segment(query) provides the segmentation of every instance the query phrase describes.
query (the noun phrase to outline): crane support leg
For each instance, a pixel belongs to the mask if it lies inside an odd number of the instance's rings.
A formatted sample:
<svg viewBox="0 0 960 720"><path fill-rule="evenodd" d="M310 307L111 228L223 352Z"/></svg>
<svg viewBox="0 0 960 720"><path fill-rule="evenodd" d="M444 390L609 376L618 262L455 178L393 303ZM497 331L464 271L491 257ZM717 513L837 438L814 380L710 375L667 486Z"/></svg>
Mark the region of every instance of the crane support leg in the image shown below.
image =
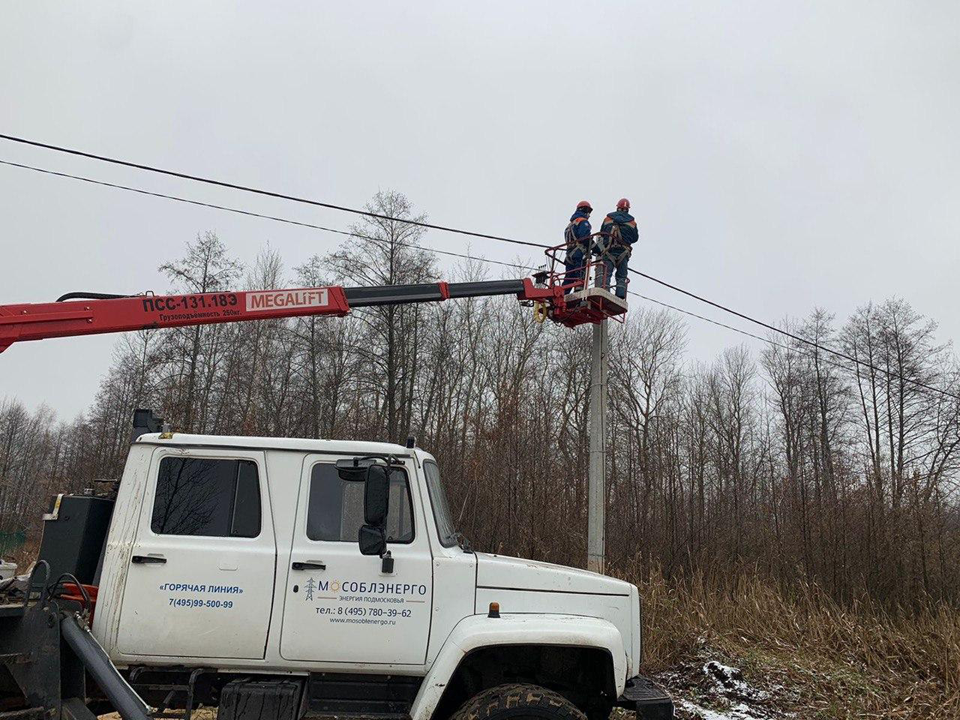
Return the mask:
<svg viewBox="0 0 960 720"><path fill-rule="evenodd" d="M80 624L73 615L64 615L61 626L64 639L82 663L88 673L96 682L124 720L150 720L148 709L142 700L119 673L107 656L104 650L86 627Z"/></svg>

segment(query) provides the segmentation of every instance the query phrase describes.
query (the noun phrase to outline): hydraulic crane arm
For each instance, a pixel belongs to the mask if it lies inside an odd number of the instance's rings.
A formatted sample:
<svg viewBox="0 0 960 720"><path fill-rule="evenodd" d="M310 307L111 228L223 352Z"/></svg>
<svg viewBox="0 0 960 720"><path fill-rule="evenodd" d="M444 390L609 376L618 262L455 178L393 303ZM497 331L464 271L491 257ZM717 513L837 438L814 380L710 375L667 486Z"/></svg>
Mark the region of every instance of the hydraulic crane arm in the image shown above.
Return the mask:
<svg viewBox="0 0 960 720"><path fill-rule="evenodd" d="M265 319L308 316L344 316L353 308L379 305L442 301L446 299L501 295L515 295L522 300L548 302L558 294L556 288L538 288L528 279L459 283L440 283L345 288L338 286L257 291L248 291L167 295L106 296L93 294L70 293L57 302L8 305L0 305L0 352L18 341Z"/></svg>
<svg viewBox="0 0 960 720"><path fill-rule="evenodd" d="M604 289L588 286L591 269L600 261L592 261L570 279L559 255L564 246L547 250L551 270L542 270L533 278L456 283L443 282L419 284L345 288L337 286L272 290L201 293L177 295L153 295L114 296L95 293L68 293L55 302L0 305L0 352L19 341L278 318L321 316L345 316L352 308L384 305L442 301L453 298L510 295L535 306L535 318L542 322L546 318L571 328L586 323L597 323L611 317L621 317L627 310L626 304Z"/></svg>
<svg viewBox="0 0 960 720"><path fill-rule="evenodd" d="M401 285L345 288L344 293L350 307L359 307L388 304L401 304L440 301L453 298L463 298L502 295L515 295L522 299L533 299L526 297L526 284L530 283L530 289L535 289L528 279L458 283L434 283L411 285Z"/></svg>

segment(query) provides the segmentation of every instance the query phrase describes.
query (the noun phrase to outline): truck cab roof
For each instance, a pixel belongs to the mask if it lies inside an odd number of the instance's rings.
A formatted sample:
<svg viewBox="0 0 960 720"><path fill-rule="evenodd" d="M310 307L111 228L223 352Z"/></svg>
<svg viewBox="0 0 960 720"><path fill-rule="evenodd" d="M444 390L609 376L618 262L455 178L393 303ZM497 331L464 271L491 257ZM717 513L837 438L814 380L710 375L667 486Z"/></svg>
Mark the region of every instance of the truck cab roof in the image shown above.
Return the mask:
<svg viewBox="0 0 960 720"><path fill-rule="evenodd" d="M298 438L204 435L173 432L175 433L148 433L137 438L136 443L169 446L211 447L222 448L255 449L287 451L356 454L411 456L429 456L418 448L411 449L395 443Z"/></svg>

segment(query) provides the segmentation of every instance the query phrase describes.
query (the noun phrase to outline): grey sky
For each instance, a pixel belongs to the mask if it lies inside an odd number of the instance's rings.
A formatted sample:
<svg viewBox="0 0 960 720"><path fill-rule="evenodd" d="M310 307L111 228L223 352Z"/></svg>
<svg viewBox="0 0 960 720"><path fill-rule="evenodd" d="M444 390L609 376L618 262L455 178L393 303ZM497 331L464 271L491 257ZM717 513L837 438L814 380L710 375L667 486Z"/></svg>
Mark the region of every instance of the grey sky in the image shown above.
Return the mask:
<svg viewBox="0 0 960 720"><path fill-rule="evenodd" d="M632 200L643 242L632 265L769 321L824 306L842 319L859 304L897 294L940 323L942 340L960 337L956 283L960 261L960 4L953 2L570 3L552 2L282 3L4 3L0 12L0 131L356 207L380 188L401 189L436 223L556 243L575 202L586 197L602 213L624 194ZM0 303L50 300L69 289L132 292L166 287L156 266L181 254L184 241L213 228L248 264L267 240L282 252L288 268L338 245L340 237L0 167ZM116 337L19 343L0 356L0 396L17 396L32 406L44 401L68 418L90 404ZM344 228L349 216L137 173L0 142L1 158ZM690 319L690 354L705 359L744 338ZM636 279L631 288L725 321L731 319ZM473 250L504 261L517 257L517 247L473 241ZM465 238L431 231L424 244L462 251Z"/></svg>

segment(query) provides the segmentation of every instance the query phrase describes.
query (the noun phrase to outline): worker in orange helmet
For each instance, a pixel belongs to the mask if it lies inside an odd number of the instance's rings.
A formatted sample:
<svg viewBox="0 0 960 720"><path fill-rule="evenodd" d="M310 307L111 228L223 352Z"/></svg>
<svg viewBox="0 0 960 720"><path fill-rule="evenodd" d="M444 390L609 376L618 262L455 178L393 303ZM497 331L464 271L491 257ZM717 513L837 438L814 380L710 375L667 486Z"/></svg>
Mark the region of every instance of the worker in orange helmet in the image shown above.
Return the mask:
<svg viewBox="0 0 960 720"><path fill-rule="evenodd" d="M616 210L605 217L601 227L602 244L601 259L603 264L597 279L597 285L606 289L610 288L611 280L616 276L616 296L625 301L628 269L628 261L632 247L637 241L639 237L636 221L630 213L630 201L624 197L617 202Z"/></svg>
<svg viewBox="0 0 960 720"><path fill-rule="evenodd" d="M582 289L585 267L589 256L591 228L589 218L593 208L588 201L582 200L577 205L564 232L564 236L566 247L566 254L564 262L566 270L563 283L568 286L566 292Z"/></svg>

